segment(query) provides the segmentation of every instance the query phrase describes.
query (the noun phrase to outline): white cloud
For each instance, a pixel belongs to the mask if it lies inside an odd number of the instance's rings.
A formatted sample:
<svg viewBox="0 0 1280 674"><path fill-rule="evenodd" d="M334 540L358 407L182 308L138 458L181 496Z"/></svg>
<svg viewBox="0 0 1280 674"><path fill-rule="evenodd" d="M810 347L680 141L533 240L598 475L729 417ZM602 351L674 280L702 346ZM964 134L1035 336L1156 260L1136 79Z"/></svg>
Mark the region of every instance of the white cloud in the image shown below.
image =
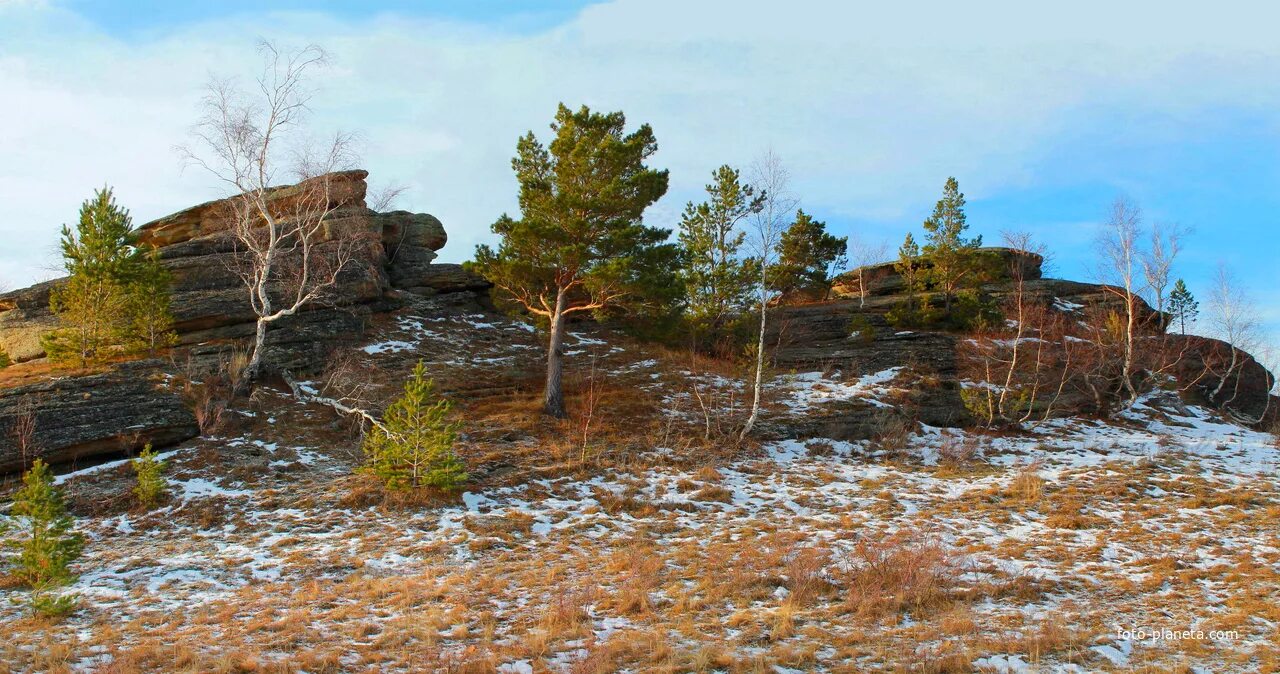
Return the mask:
<svg viewBox="0 0 1280 674"><path fill-rule="evenodd" d="M202 84L210 72L251 76L257 61L251 45L259 35L287 43L318 42L337 59L314 104L316 126L360 130L374 181L408 183L404 207L437 214L451 235L444 259L465 259L497 215L516 206L509 162L517 136L531 128L543 134L558 101L626 111L632 121L652 123L662 148L655 164L672 169L673 191L652 213L653 221L672 226L686 198L695 197L715 165L744 163L770 145L789 163L807 206L822 214L871 224L913 219L929 206L944 176L959 175L971 199L1035 181L1034 167L1063 130L1096 111L1137 107L1177 118L1220 103L1270 110L1280 97L1272 29L1280 9L1218 4L1209 12L1199 3L1076 3L1052 9L1026 2L984 3L981 12L964 3L709 3L623 0L588 8L567 24L536 34L515 34L478 26L385 15L353 24L319 14L279 14L202 23L145 42L125 44L61 10L35 3L0 4L0 87L12 103L0 108L0 238L0 279L16 286L34 280L56 241L57 226L74 218L79 201L107 181L140 222L216 195L209 180L193 171L182 172L172 146L185 141Z"/></svg>

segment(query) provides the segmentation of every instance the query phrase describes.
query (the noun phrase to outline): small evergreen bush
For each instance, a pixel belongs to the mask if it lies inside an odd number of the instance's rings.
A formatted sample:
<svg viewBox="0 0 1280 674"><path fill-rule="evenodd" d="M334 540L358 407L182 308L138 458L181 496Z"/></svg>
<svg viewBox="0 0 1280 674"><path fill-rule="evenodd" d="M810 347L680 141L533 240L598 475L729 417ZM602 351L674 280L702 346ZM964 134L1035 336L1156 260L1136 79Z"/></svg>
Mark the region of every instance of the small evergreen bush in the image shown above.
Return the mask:
<svg viewBox="0 0 1280 674"><path fill-rule="evenodd" d="M83 550L83 537L73 530L74 519L67 513L61 490L56 487L47 464L38 458L23 478L24 487L17 492L6 528L16 530L14 535L6 540L6 546L17 551L15 577L33 590L28 603L35 612L51 616L61 615L71 610L77 601L74 596L54 593L56 589L73 581L75 577L70 570L70 564L80 556Z"/></svg>
<svg viewBox="0 0 1280 674"><path fill-rule="evenodd" d="M452 404L434 394L434 382L426 378L424 364L420 361L404 388L404 394L387 409L380 424L367 435L363 447L367 460L364 471L377 477L389 490L398 491L428 487L449 490L461 486L467 479L463 464L452 449L457 437L459 425L449 420Z"/></svg>
<svg viewBox="0 0 1280 674"><path fill-rule="evenodd" d="M862 344L871 344L875 339L875 331L874 327L866 316L862 314L855 314L851 320L849 326L850 339L855 340Z"/></svg>
<svg viewBox="0 0 1280 674"><path fill-rule="evenodd" d="M144 508L149 509L153 507L163 498L168 486L163 474L166 463L157 457L149 442L136 459L130 461L136 476L136 484L132 491Z"/></svg>

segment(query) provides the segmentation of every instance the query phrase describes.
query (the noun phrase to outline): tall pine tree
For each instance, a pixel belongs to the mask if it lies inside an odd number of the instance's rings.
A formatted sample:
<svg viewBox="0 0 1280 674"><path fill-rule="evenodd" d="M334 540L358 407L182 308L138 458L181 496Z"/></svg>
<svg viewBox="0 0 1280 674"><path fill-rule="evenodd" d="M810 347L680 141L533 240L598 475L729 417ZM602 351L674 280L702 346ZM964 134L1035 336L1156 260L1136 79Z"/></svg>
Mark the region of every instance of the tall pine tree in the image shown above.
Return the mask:
<svg viewBox="0 0 1280 674"><path fill-rule="evenodd" d="M543 412L560 418L565 415L562 387L562 352L566 317L588 311L599 315L622 309L634 313L665 309L673 287L678 286L671 273L676 257L676 246L665 243L672 231L643 225L643 211L667 192L668 173L647 167L644 162L657 151L657 143L648 124L627 135L623 112L596 113L583 106L576 112L561 104L551 127L555 138L545 147L531 132L519 140L512 164L519 182L520 219L503 215L491 228L502 238L496 250L486 245L478 246L473 267L497 286L500 299L541 318L550 327Z"/></svg>
<svg viewBox="0 0 1280 674"><path fill-rule="evenodd" d="M928 261L925 273L927 283L942 293L945 310L950 311L953 299L961 289L977 285L982 279L983 265L978 251L982 243L981 236L970 239L962 237L968 226L964 209L966 202L954 177L949 177L945 184L942 197L937 203L932 215L922 223L927 236L921 251Z"/></svg>
<svg viewBox="0 0 1280 674"><path fill-rule="evenodd" d="M827 232L825 223L816 220L802 210L798 210L794 222L783 232L779 242L778 261L769 271L771 288L785 295L800 291L826 295L832 276L847 260L847 237L837 237Z"/></svg>
<svg viewBox="0 0 1280 674"><path fill-rule="evenodd" d="M896 271L903 280L907 296L907 303L909 307L914 307L917 292L922 289L922 269L920 263L920 248L912 235L909 231L905 237L903 244L898 248L898 259L894 266Z"/></svg>
<svg viewBox="0 0 1280 674"><path fill-rule="evenodd" d="M68 276L66 282L51 293L50 305L63 327L45 336L42 341L51 360L83 366L106 356L111 347L123 346L132 351L151 351L172 344L171 319L169 313L168 274L152 251L138 245L129 212L117 204L110 188L104 187L82 204L76 229L63 225L61 247Z"/></svg>
<svg viewBox="0 0 1280 674"><path fill-rule="evenodd" d="M1169 312L1179 327L1180 334L1185 335L1188 322L1193 324L1198 315L1198 303L1187 287L1183 279L1179 278L1175 283L1169 297L1168 306Z"/></svg>
<svg viewBox="0 0 1280 674"><path fill-rule="evenodd" d="M740 183L740 172L724 164L713 172L713 182L705 187L709 199L699 204L688 203L680 223L678 238L681 248L682 260L681 277L685 286L688 314L697 326L713 334L749 306L758 263L754 260L744 259L739 253L747 233L739 228L743 220L761 209L764 195L757 195L753 187Z"/></svg>

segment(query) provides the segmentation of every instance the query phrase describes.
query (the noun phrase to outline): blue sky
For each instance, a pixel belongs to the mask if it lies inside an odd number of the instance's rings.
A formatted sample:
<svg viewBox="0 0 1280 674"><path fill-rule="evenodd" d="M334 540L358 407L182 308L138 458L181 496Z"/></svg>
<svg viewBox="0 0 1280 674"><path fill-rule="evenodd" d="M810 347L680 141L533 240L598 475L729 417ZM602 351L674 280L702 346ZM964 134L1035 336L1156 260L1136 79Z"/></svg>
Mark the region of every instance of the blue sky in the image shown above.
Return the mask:
<svg viewBox="0 0 1280 674"><path fill-rule="evenodd" d="M1177 271L1203 299L1216 266L1224 262L1252 294L1271 340L1280 335L1280 242L1280 45L1272 33L1280 8L1261 2L1219 2L1211 10L1191 1L1113 3L1083 0L1067 8L994 0L977 9L956 3L734 2L655 0L492 2L188 2L72 0L0 0L0 88L20 104L0 107L0 199L7 211L0 228L11 244L0 250L0 284L18 286L51 274L57 230L92 188L110 182L140 222L218 195L215 185L180 164L172 148L187 141L202 86L210 75L252 77L257 63L252 45L261 36L286 46L317 42L333 55L333 67L318 80L312 127L359 131L372 182L406 184L402 207L435 213L450 232L444 260L466 259L496 216L515 207L509 161L517 135L531 129L543 134L558 101L626 111L630 120L652 123L662 148L654 162L672 170L672 192L651 211L651 220L669 227L719 163L743 166L769 146L789 165L803 206L840 233L895 245L927 215L947 175L955 175L969 198L971 227L994 242L1002 230L1028 230L1054 251L1059 275L1088 280L1098 222L1112 199L1121 194L1141 204L1149 219L1193 228Z"/></svg>
<svg viewBox="0 0 1280 674"><path fill-rule="evenodd" d="M524 31L544 29L569 19L579 10L590 3L577 0L539 0L513 1L478 0L381 0L374 2L355 0L320 2L299 0L267 2L251 0L186 0L178 2L171 0L68 0L59 4L90 21L101 29L126 40L145 38L158 32L193 23L235 16L259 16L264 8L278 12L322 12L336 17L359 21L378 14L419 16L504 26L512 30Z"/></svg>

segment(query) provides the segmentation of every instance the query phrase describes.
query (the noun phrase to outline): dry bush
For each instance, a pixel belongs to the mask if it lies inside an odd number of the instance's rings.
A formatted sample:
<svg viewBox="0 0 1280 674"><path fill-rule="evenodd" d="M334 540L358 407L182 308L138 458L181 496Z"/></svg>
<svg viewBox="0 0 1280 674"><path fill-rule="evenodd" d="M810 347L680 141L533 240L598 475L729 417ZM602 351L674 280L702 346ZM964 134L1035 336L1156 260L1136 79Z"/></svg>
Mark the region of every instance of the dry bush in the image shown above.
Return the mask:
<svg viewBox="0 0 1280 674"><path fill-rule="evenodd" d="M842 577L848 609L859 616L876 617L898 613L906 610L919 612L938 607L947 600L949 588L960 567L960 562L949 549L937 541L914 538L908 535L896 535L878 540L861 539L845 557Z"/></svg>
<svg viewBox="0 0 1280 674"><path fill-rule="evenodd" d="M958 438L952 435L947 435L943 440L938 450L940 463L954 467L964 467L970 465L981 453L980 440L975 436L964 436Z"/></svg>
<svg viewBox="0 0 1280 674"><path fill-rule="evenodd" d="M593 585L554 592L545 606L539 625L550 637L565 636L575 633L581 626L590 621L590 609L597 599L598 591Z"/></svg>
<svg viewBox="0 0 1280 674"><path fill-rule="evenodd" d="M818 547L800 547L792 552L786 564L785 573L787 580L786 586L790 592L789 600L797 605L804 606L827 591L831 587L823 572L831 560L831 554L828 550Z"/></svg>
<svg viewBox="0 0 1280 674"><path fill-rule="evenodd" d="M177 380L181 388L181 395L194 416L202 434L207 434L218 428L233 397L233 385L243 373L249 359L248 352L241 348L233 348L212 364L201 364L189 356L184 363L175 363L175 368L178 372Z"/></svg>
<svg viewBox="0 0 1280 674"><path fill-rule="evenodd" d="M883 410L876 413L872 421L872 434L871 445L876 449L896 456L904 454L910 444L910 440L916 429L916 422L897 412L889 410Z"/></svg>
<svg viewBox="0 0 1280 674"><path fill-rule="evenodd" d="M1021 503L1029 505L1038 502L1043 494L1045 479L1038 473L1041 466L1040 462L1036 461L1022 467L1011 482L1006 491L1008 497Z"/></svg>
<svg viewBox="0 0 1280 674"><path fill-rule="evenodd" d="M650 596L658 587L661 580L660 573L664 566L664 559L650 546L639 543L634 543L625 549L617 552L605 567L607 571L620 574L620 578L615 591L607 602L618 614L627 615L647 614L653 610L653 603Z"/></svg>

